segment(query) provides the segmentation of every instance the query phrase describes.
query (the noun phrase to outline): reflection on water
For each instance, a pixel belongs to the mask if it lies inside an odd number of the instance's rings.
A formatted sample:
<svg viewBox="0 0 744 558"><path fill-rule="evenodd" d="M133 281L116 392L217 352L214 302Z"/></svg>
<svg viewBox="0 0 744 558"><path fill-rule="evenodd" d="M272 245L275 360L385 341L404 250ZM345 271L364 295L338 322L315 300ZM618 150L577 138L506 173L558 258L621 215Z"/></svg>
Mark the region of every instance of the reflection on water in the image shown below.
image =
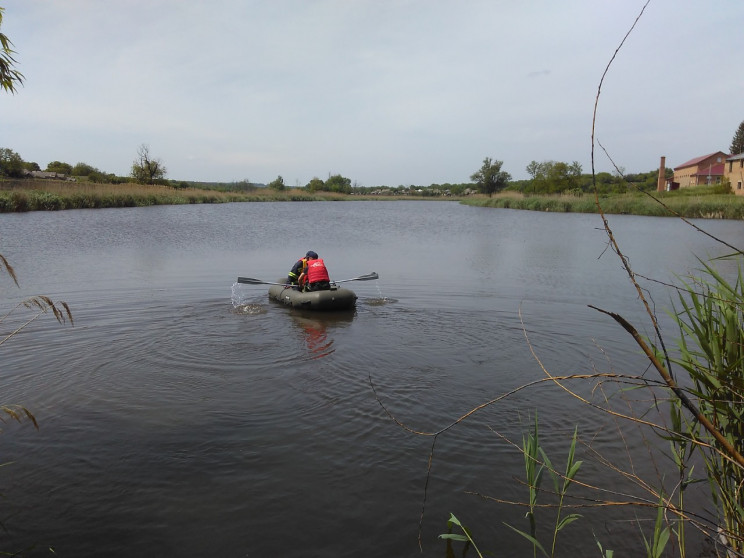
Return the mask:
<svg viewBox="0 0 744 558"><path fill-rule="evenodd" d="M354 311L334 313L304 312L292 308L292 323L301 331L311 359L317 359L329 356L335 351L334 344L334 332L340 328L347 327L353 320L355 315Z"/></svg>

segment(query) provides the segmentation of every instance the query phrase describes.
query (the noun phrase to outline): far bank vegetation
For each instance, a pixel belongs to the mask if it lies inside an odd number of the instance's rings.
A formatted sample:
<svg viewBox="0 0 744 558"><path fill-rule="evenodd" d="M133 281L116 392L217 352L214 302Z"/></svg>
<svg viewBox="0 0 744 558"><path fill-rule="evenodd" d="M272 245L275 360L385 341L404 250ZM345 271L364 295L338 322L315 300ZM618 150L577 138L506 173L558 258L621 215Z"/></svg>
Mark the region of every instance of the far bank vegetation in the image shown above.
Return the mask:
<svg viewBox="0 0 744 558"><path fill-rule="evenodd" d="M658 169L643 173L611 173L584 174L580 164L551 161L532 162L526 167L531 179L514 181L502 168L503 162L486 158L481 168L470 177L473 182L453 184L363 186L340 174L329 174L325 180L315 176L306 184L287 185L281 175L266 185L246 179L232 182L203 182L167 179L165 166L161 160L152 156L148 146L143 144L138 150L129 176L117 176L80 161L74 165L54 160L42 171L37 163L25 161L11 149L0 147L0 213L112 207L267 201L335 201L369 199L408 199L459 200L470 205L538 211L596 213L595 193L600 197L605 213L657 216L679 215L690 218L744 219L744 197L732 195L728 183L684 189L672 192L656 192ZM670 177L673 169L666 169Z"/></svg>

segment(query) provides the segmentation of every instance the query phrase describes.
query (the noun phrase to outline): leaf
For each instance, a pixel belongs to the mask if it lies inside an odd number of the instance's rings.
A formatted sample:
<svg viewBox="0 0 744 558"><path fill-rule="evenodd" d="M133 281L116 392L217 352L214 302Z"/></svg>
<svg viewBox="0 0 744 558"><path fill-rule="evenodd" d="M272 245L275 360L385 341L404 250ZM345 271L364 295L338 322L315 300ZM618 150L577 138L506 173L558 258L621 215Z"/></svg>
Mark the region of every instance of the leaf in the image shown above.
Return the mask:
<svg viewBox="0 0 744 558"><path fill-rule="evenodd" d="M555 530L559 531L574 521L582 517L582 515L578 514L570 514L562 519Z"/></svg>
<svg viewBox="0 0 744 558"><path fill-rule="evenodd" d="M580 468L583 462L582 460L576 462L571 466L567 472L566 477L569 479L573 479L576 474Z"/></svg>
<svg viewBox="0 0 744 558"><path fill-rule="evenodd" d="M450 529L453 524L458 526L462 528L462 525L458 519L451 512L449 520L448 521L448 526Z"/></svg>
<svg viewBox="0 0 744 558"><path fill-rule="evenodd" d="M538 540L534 537L508 524L503 523L508 527L525 538L532 543L533 546L537 548L541 551L543 555L548 556L548 554Z"/></svg>
<svg viewBox="0 0 744 558"><path fill-rule="evenodd" d="M447 539L464 542L469 542L469 538L468 537L464 535L452 534L440 534L439 537L441 539Z"/></svg>
<svg viewBox="0 0 744 558"><path fill-rule="evenodd" d="M670 536L670 527L666 527L659 535L659 537L654 546L654 556L659 557L663 555L664 548L665 548Z"/></svg>

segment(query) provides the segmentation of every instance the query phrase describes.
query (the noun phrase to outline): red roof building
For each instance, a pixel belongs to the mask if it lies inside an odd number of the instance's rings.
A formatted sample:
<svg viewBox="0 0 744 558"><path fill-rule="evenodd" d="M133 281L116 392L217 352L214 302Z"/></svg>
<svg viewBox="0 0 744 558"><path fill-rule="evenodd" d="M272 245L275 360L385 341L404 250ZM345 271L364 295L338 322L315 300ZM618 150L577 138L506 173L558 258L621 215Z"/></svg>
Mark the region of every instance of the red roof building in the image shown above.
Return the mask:
<svg viewBox="0 0 744 558"><path fill-rule="evenodd" d="M686 162L681 165L674 168L674 173L673 182L679 184L680 188L703 185L711 185L720 184L724 176L725 162L729 155L721 151L707 155L701 156Z"/></svg>

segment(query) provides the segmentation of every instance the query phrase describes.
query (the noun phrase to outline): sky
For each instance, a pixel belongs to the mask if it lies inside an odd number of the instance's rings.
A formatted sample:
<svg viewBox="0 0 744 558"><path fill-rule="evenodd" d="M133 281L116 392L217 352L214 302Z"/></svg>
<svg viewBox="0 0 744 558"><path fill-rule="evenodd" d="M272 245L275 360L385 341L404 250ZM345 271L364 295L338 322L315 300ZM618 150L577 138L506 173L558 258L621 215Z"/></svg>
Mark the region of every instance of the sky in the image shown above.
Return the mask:
<svg viewBox="0 0 744 558"><path fill-rule="evenodd" d="M423 185L468 182L487 157L501 161L514 180L527 179L526 166L532 161L579 161L585 173L591 172L593 110L600 90L595 128L594 171L646 172L658 169L661 155L672 168L696 157L727 149L744 115L744 92L740 61L744 38L744 2L737 0L589 0L181 0L0 0L5 10L1 30L13 43L18 68L26 79L15 95L0 92L0 145L45 168L49 162L86 163L106 172L127 176L142 144L166 166L168 178L179 180L268 183L281 175L288 186L306 185L312 178L341 174L359 186ZM603 72L642 10L643 14L614 59L599 89Z"/></svg>

